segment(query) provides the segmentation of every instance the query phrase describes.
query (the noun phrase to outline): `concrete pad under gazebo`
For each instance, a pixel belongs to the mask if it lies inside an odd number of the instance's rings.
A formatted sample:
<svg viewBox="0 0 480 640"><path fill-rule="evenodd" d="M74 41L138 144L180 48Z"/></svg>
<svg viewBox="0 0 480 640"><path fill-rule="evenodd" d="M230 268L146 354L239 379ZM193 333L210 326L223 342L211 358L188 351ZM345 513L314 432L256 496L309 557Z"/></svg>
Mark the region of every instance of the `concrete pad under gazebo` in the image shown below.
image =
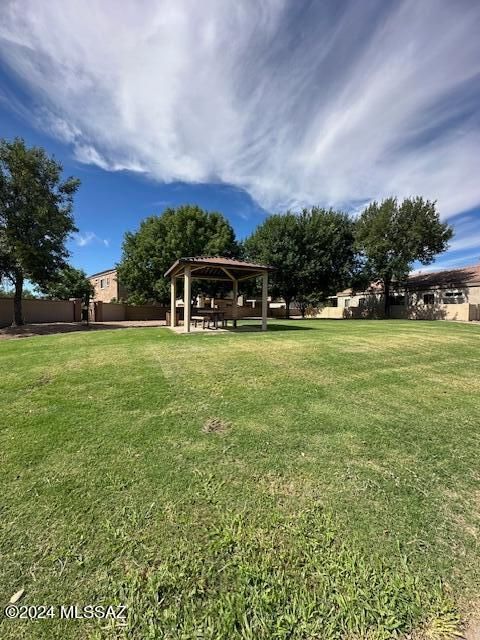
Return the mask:
<svg viewBox="0 0 480 640"><path fill-rule="evenodd" d="M191 316L191 285L192 279L205 280L228 281L232 283L233 293L232 316L235 324L237 315L238 284L242 281L256 277L262 276L262 330L267 330L268 299L268 274L275 269L271 266L252 263L230 258L215 256L201 256L197 257L184 257L177 260L164 275L171 278L171 296L170 325L173 329L177 324L176 303L176 282L179 277L183 277L184 281L184 332L190 332Z"/></svg>

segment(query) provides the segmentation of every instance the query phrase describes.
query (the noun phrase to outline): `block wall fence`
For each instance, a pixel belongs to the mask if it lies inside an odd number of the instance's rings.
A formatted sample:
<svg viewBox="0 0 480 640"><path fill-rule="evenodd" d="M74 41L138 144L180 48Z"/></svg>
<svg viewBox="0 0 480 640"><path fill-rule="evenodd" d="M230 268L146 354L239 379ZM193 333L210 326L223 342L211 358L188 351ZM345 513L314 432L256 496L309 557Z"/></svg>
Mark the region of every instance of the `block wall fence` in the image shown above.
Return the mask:
<svg viewBox="0 0 480 640"><path fill-rule="evenodd" d="M23 299L22 303L24 319L26 323L78 322L81 320L81 300L75 299L64 301L56 301L36 299ZM13 317L13 298L0 298L0 326L8 326L12 323Z"/></svg>
<svg viewBox="0 0 480 640"><path fill-rule="evenodd" d="M164 321L169 310L169 305L130 305L118 303L105 303L98 301L90 304L89 321L108 322L153 320ZM25 323L81 322L82 317L82 303L80 299L73 299L65 301L56 301L36 299L24 299L22 304ZM395 305L391 307L391 317L400 319L433 320L480 321L480 304L465 303L453 305L415 306L399 306ZM307 317L331 319L353 319L382 317L382 309L363 309L359 307L324 307L320 309L310 309ZM0 298L0 327L10 326L13 319L13 298ZM259 310L248 306L237 306L237 319L259 317ZM285 308L268 308L268 318L285 318ZM232 305L221 307L228 319L232 318ZM183 319L183 307L178 307L177 311ZM298 310L291 308L291 315L298 314Z"/></svg>

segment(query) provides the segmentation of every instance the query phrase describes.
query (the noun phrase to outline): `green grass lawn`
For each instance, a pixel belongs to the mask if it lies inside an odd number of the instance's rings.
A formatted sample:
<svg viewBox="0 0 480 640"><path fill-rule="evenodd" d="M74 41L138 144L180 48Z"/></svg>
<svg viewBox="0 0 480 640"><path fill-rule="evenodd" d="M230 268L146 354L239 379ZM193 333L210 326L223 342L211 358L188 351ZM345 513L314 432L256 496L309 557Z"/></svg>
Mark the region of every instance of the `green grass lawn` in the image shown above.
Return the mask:
<svg viewBox="0 0 480 640"><path fill-rule="evenodd" d="M450 638L463 618L478 607L480 592L480 326L442 322L362 321L276 321L267 332L179 336L164 328L89 332L0 342L0 605L22 587L26 592L19 604L127 604L129 612L126 627L112 621L67 620L29 621L0 619L0 638L98 638L246 640L283 639L385 639L413 633L415 638Z"/></svg>

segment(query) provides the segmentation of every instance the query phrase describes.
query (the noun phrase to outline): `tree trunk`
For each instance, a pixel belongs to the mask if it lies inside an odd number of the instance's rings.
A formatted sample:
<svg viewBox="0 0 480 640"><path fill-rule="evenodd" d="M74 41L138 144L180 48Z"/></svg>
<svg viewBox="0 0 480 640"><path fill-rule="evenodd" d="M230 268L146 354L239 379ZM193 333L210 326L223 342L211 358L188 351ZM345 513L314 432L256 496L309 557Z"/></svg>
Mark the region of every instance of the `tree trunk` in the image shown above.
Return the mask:
<svg viewBox="0 0 480 640"><path fill-rule="evenodd" d="M384 281L384 312L385 318L389 318L390 316L390 293L391 279L389 278L385 278Z"/></svg>
<svg viewBox="0 0 480 640"><path fill-rule="evenodd" d="M24 324L22 306L22 299L24 278L22 273L17 272L16 276L15 285L15 290L13 303L14 305L14 316L12 326L21 326Z"/></svg>
<svg viewBox="0 0 480 640"><path fill-rule="evenodd" d="M290 317L290 305L291 299L288 297L284 297L286 306L285 315L286 319L289 319Z"/></svg>

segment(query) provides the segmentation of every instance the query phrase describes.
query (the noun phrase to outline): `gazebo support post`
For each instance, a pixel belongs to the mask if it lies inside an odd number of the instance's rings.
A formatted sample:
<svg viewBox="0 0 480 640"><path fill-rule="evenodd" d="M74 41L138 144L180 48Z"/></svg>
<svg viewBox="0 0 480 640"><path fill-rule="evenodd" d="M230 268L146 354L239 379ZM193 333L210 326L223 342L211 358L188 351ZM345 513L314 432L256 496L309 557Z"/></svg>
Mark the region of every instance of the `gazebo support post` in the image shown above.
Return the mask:
<svg viewBox="0 0 480 640"><path fill-rule="evenodd" d="M171 279L170 288L171 297L170 316L170 327L173 328L177 325L176 299L176 277L174 274Z"/></svg>
<svg viewBox="0 0 480 640"><path fill-rule="evenodd" d="M232 309L233 327L235 328L237 327L238 309L238 280L234 279L233 282L233 296Z"/></svg>
<svg viewBox="0 0 480 640"><path fill-rule="evenodd" d="M191 266L187 264L184 270L184 332L190 332L191 312Z"/></svg>
<svg viewBox="0 0 480 640"><path fill-rule="evenodd" d="M268 272L264 271L262 275L262 331L267 331L267 326L268 304Z"/></svg>
<svg viewBox="0 0 480 640"><path fill-rule="evenodd" d="M177 280L183 277L184 281L183 295L184 299L184 317L183 332L188 334L191 330L192 308L192 280L215 280L231 283L233 291L232 312L230 317L233 321L234 327L237 327L238 318L243 316L238 307L239 283L252 278L262 278L261 329L266 332L269 311L268 296L268 273L275 270L273 266L257 264L231 258L216 256L199 256L180 258L165 272L165 278L171 277L170 289L171 299L171 316L169 324L173 328L179 324L178 317L176 312ZM205 326L205 317L212 315L216 317L224 315L220 312L217 314L200 310L199 314ZM215 307L215 301L213 297L211 301L212 311Z"/></svg>

